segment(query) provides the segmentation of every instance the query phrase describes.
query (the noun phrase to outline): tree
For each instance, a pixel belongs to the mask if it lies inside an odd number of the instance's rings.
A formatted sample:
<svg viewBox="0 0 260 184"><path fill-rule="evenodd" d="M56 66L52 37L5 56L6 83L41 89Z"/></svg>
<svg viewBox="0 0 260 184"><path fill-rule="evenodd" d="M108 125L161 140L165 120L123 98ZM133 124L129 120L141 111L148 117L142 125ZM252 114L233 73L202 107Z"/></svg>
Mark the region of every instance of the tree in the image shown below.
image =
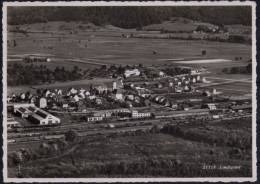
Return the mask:
<svg viewBox="0 0 260 184"><path fill-rule="evenodd" d="M202 50L202 56L205 56L206 54L206 50Z"/></svg>
<svg viewBox="0 0 260 184"><path fill-rule="evenodd" d="M15 40L13 42L15 48L17 45L17 44Z"/></svg>
<svg viewBox="0 0 260 184"><path fill-rule="evenodd" d="M251 63L246 66L246 70L248 73L252 73L252 63Z"/></svg>
<svg viewBox="0 0 260 184"><path fill-rule="evenodd" d="M101 69L104 70L108 69L107 68L107 66L106 65L102 65Z"/></svg>
<svg viewBox="0 0 260 184"><path fill-rule="evenodd" d="M237 74L239 72L239 68L235 67L233 67L230 69L230 73L233 74Z"/></svg>
<svg viewBox="0 0 260 184"><path fill-rule="evenodd" d="M61 69L57 66L55 70L55 72L59 72L60 70Z"/></svg>
<svg viewBox="0 0 260 184"><path fill-rule="evenodd" d="M69 130L69 131L65 133L65 140L68 142L74 142L74 141L77 136L76 132L72 130Z"/></svg>
<svg viewBox="0 0 260 184"><path fill-rule="evenodd" d="M228 73L228 69L226 68L225 68L221 71L224 73Z"/></svg>
<svg viewBox="0 0 260 184"><path fill-rule="evenodd" d="M198 31L207 32L211 32L211 31L207 26L203 25L198 25L197 29L195 30Z"/></svg>
<svg viewBox="0 0 260 184"><path fill-rule="evenodd" d="M78 66L74 66L74 70L77 71L79 70L79 67Z"/></svg>

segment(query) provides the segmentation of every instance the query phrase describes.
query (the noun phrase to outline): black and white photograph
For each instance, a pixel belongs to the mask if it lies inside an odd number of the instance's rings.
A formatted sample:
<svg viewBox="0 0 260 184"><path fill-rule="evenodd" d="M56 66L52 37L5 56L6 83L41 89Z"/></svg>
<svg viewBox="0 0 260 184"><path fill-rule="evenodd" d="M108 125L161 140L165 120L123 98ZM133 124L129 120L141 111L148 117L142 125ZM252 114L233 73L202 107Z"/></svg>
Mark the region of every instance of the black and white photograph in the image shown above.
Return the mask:
<svg viewBox="0 0 260 184"><path fill-rule="evenodd" d="M4 182L145 182L214 181L256 181L256 24L255 3L247 1L215 2L146 2L3 2L3 70L3 144Z"/></svg>

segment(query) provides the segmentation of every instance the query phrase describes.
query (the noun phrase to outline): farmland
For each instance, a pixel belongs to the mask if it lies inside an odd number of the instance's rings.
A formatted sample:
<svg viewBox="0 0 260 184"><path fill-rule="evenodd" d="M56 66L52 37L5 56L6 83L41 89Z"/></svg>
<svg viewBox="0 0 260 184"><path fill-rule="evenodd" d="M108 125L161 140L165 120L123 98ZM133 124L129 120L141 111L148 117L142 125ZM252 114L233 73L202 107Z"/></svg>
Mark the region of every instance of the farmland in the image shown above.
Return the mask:
<svg viewBox="0 0 260 184"><path fill-rule="evenodd" d="M56 31L52 33L43 33L39 32L29 33L28 37L20 34L9 33L8 38L17 41L17 47L8 49L8 55L30 54L41 53L54 55L54 58L57 58L57 64L65 63L64 59L74 59L91 60L102 63L110 62L120 64L134 64L143 63L160 64L162 59L192 58L201 58L201 51L205 49L207 50L207 54L206 58L212 58L233 60L237 56L241 56L243 60L247 60L251 58L249 51L251 50L251 46L240 44L238 44L215 42L190 41L182 40L156 39L157 32L141 31L122 29L113 28L101 28L95 31L91 30L82 31L75 34L69 34L69 32L61 31ZM137 38L142 34L149 34L153 37L143 39ZM130 34L131 32L135 38L128 38L122 37L122 34ZM153 51L157 51L157 55L152 55ZM52 46L54 49L48 49L47 46ZM32 24L32 30L34 27ZM187 52L182 52L184 50Z"/></svg>

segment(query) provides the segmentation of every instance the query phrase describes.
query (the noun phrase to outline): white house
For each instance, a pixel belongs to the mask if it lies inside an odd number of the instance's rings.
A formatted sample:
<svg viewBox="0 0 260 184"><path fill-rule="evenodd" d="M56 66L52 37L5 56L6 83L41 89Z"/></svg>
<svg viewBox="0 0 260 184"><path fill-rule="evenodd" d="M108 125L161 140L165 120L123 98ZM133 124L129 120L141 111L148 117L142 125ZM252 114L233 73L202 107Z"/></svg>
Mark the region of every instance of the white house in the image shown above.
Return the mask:
<svg viewBox="0 0 260 184"><path fill-rule="evenodd" d="M198 74L197 79L197 81L200 81L200 76Z"/></svg>
<svg viewBox="0 0 260 184"><path fill-rule="evenodd" d="M151 113L150 112L146 112L140 113L136 110L133 110L131 113L132 117L135 118L142 118L151 117Z"/></svg>
<svg viewBox="0 0 260 184"><path fill-rule="evenodd" d="M189 91L189 87L187 86L185 86L184 89L185 91Z"/></svg>
<svg viewBox="0 0 260 184"><path fill-rule="evenodd" d="M134 88L134 84L132 82L130 85L131 88Z"/></svg>
<svg viewBox="0 0 260 184"><path fill-rule="evenodd" d="M101 116L97 116L89 115L91 116L87 117L87 121L90 122L100 121L104 118Z"/></svg>
<svg viewBox="0 0 260 184"><path fill-rule="evenodd" d="M207 105L210 110L216 110L217 109L216 104L212 103L210 103L208 104Z"/></svg>
<svg viewBox="0 0 260 184"><path fill-rule="evenodd" d="M46 98L40 98L39 101L39 105L38 103L39 108L46 108L47 106L47 102Z"/></svg>
<svg viewBox="0 0 260 184"><path fill-rule="evenodd" d="M126 95L126 97L130 100L134 100L134 96L132 95Z"/></svg>
<svg viewBox="0 0 260 184"><path fill-rule="evenodd" d="M58 95L62 95L62 90L60 88L57 92Z"/></svg>
<svg viewBox="0 0 260 184"><path fill-rule="evenodd" d="M172 108L175 109L177 109L178 105L176 104L172 104Z"/></svg>
<svg viewBox="0 0 260 184"><path fill-rule="evenodd" d="M140 71L137 69L133 69L135 70L125 70L124 75L125 77L134 76L139 76L140 75Z"/></svg>
<svg viewBox="0 0 260 184"><path fill-rule="evenodd" d="M48 89L45 93L45 97L48 97L51 93Z"/></svg>
<svg viewBox="0 0 260 184"><path fill-rule="evenodd" d="M90 100L92 100L96 98L96 96L95 95L91 95L89 96L88 96Z"/></svg>
<svg viewBox="0 0 260 184"><path fill-rule="evenodd" d="M11 103L9 102L13 99L12 98L8 96L7 99L7 103Z"/></svg>
<svg viewBox="0 0 260 184"><path fill-rule="evenodd" d="M76 95L73 97L76 102L80 101L79 100L79 97L80 96Z"/></svg>
<svg viewBox="0 0 260 184"><path fill-rule="evenodd" d="M132 108L133 107L132 102L128 101L126 103L127 107Z"/></svg>
<svg viewBox="0 0 260 184"><path fill-rule="evenodd" d="M196 78L193 78L192 82L194 83L198 82L196 80Z"/></svg>
<svg viewBox="0 0 260 184"><path fill-rule="evenodd" d="M123 100L123 96L122 93L115 93L117 94L112 94L112 98L118 100Z"/></svg>
<svg viewBox="0 0 260 184"><path fill-rule="evenodd" d="M178 82L178 86L180 86L182 83L183 82Z"/></svg>
<svg viewBox="0 0 260 184"><path fill-rule="evenodd" d="M89 90L88 92L87 90L85 93L86 96L89 96L90 94Z"/></svg>
<svg viewBox="0 0 260 184"><path fill-rule="evenodd" d="M199 71L196 69L192 69L191 71L191 75L195 75L198 74Z"/></svg>
<svg viewBox="0 0 260 184"><path fill-rule="evenodd" d="M182 93L182 89L180 88L175 88L175 92L178 93Z"/></svg>
<svg viewBox="0 0 260 184"><path fill-rule="evenodd" d="M69 107L68 103L63 103L62 106L62 108L66 108L65 109Z"/></svg>
<svg viewBox="0 0 260 184"><path fill-rule="evenodd" d="M102 100L99 98L98 98L95 100L97 105L102 104Z"/></svg>
<svg viewBox="0 0 260 184"><path fill-rule="evenodd" d="M118 89L117 88L117 86L115 80L112 85L112 90Z"/></svg>
<svg viewBox="0 0 260 184"><path fill-rule="evenodd" d="M77 92L77 90L73 88L72 88L68 91L72 94L76 94Z"/></svg>
<svg viewBox="0 0 260 184"><path fill-rule="evenodd" d="M213 89L213 95L221 94L223 92L218 91L215 89Z"/></svg>
<svg viewBox="0 0 260 184"><path fill-rule="evenodd" d="M160 70L159 75L160 77L164 77L165 75L165 73L161 71Z"/></svg>
<svg viewBox="0 0 260 184"><path fill-rule="evenodd" d="M85 91L86 90L81 88L79 91L80 93L84 93Z"/></svg>
<svg viewBox="0 0 260 184"><path fill-rule="evenodd" d="M80 92L79 95L79 97L84 99L85 98L85 94L82 92Z"/></svg>
<svg viewBox="0 0 260 184"><path fill-rule="evenodd" d="M21 93L20 97L21 99L25 99L25 94L23 93Z"/></svg>

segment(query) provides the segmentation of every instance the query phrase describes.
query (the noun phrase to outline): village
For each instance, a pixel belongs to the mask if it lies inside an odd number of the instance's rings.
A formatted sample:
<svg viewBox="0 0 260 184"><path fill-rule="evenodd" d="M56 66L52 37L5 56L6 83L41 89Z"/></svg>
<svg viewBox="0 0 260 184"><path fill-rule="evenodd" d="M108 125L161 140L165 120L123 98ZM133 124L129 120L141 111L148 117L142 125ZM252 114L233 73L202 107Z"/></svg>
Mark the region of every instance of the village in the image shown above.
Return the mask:
<svg viewBox="0 0 260 184"><path fill-rule="evenodd" d="M70 127L71 124L80 124L82 127L82 122L86 122L86 126L93 124L104 127L114 128L118 127L122 128L123 122L134 122L147 121L144 125L152 125L148 122L158 122L155 120L162 119L174 120L184 123L237 118L251 116L252 106L250 100L232 100L222 96L222 92L215 89L210 90L200 87L210 82L203 75L209 73L204 67L198 69L185 67L174 68L171 70L178 70L178 75L173 74L163 67L154 70L153 66L142 66L123 68L122 74L112 73L110 77L113 79L110 83L93 82L88 89L80 88L76 89L72 87L66 90L58 89L51 90L47 89L37 89L37 94L33 94L29 92L18 94L13 94L7 97L8 115L7 127L10 134L8 142L12 142L30 140L34 141L39 139L20 139L21 135L17 136L17 129L21 132L37 127L56 126L61 126L66 129L66 126ZM63 133L59 135L49 136L50 139L62 137ZM24 134L25 137L32 136L32 133ZM46 139L46 136L38 136L42 139ZM150 70L154 71L149 74Z"/></svg>

